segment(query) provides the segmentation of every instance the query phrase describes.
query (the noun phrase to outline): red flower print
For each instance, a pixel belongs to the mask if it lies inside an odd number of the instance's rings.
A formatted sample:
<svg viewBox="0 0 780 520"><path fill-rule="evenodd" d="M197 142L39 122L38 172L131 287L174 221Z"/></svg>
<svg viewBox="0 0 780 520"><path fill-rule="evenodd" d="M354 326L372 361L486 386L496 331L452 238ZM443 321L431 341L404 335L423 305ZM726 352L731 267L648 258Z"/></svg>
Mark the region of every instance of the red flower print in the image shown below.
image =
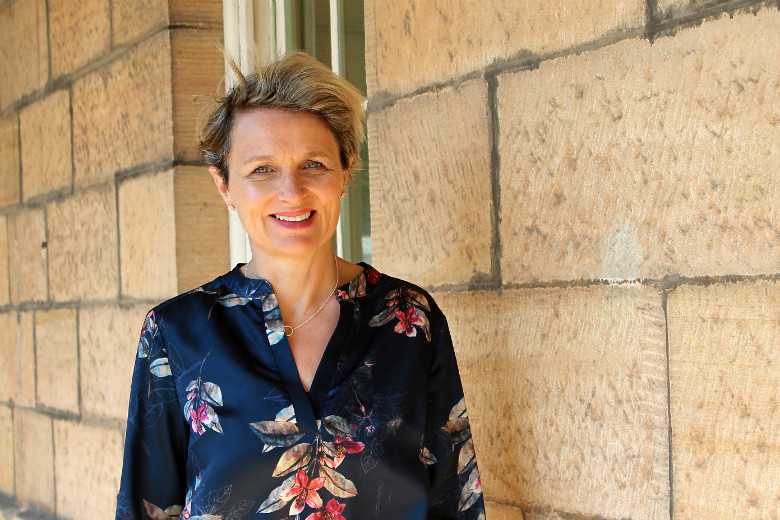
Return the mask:
<svg viewBox="0 0 780 520"><path fill-rule="evenodd" d="M283 499L288 500L295 497L290 509L290 516L298 515L304 508L306 504L315 509L320 509L323 505L322 500L316 490L322 488L326 479L322 477L310 480L304 471L299 469L296 475L295 482L293 486L288 492L284 493Z"/></svg>
<svg viewBox="0 0 780 520"><path fill-rule="evenodd" d="M397 333L405 333L408 337L412 337L416 336L416 328L413 326L423 324L423 320L418 316L416 307L410 304L407 308L406 312L398 310L395 311L395 316L399 319L399 323L395 326L394 331Z"/></svg>
<svg viewBox="0 0 780 520"><path fill-rule="evenodd" d="M336 501L336 499L331 499L328 503L325 510L309 515L305 520L346 520L341 514L345 508L345 504L341 504Z"/></svg>
<svg viewBox="0 0 780 520"><path fill-rule="evenodd" d="M207 403L202 403L197 411L190 409L190 417L192 421L192 427L193 431L199 434L203 434L205 432L204 423L209 423L210 419L207 412Z"/></svg>
<svg viewBox="0 0 780 520"><path fill-rule="evenodd" d="M335 437L334 443L328 443L327 450L334 460L324 457L319 461L326 466L333 468L337 468L341 463L345 457L345 454L352 454L362 452L365 446L364 443L354 441L348 437Z"/></svg>
<svg viewBox="0 0 780 520"><path fill-rule="evenodd" d="M369 282L374 285L376 285L380 277L380 274L376 269L372 268L366 268L365 271L366 277Z"/></svg>

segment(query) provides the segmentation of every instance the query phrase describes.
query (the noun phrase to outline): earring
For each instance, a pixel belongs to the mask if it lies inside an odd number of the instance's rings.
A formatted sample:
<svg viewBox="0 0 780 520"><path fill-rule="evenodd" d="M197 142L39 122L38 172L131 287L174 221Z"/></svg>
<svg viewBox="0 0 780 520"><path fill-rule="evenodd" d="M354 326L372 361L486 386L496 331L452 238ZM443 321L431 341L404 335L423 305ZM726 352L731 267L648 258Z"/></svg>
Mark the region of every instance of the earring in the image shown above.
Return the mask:
<svg viewBox="0 0 780 520"><path fill-rule="evenodd" d="M340 197L342 199L344 199L346 197L346 193L342 193Z"/></svg>
<svg viewBox="0 0 780 520"><path fill-rule="evenodd" d="M236 208L233 204L229 204L228 206L228 210L233 212L237 209Z"/></svg>

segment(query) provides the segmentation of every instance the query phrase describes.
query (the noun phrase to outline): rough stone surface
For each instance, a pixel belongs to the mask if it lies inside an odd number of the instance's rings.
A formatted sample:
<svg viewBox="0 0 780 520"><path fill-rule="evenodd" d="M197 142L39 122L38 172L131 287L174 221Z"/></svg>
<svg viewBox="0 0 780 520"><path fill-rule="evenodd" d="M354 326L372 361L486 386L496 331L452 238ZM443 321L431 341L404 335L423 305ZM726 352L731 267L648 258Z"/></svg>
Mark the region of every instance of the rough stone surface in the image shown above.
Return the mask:
<svg viewBox="0 0 780 520"><path fill-rule="evenodd" d="M21 210L8 215L8 237L10 280L10 291L11 301L15 304L34 301L40 302L47 299L47 258L46 231L43 210L30 208Z"/></svg>
<svg viewBox="0 0 780 520"><path fill-rule="evenodd" d="M366 69L369 97L381 92L402 93L412 91L418 87L460 76L482 68L498 60L559 50L594 40L617 30L639 27L644 22L645 4L642 0L609 0L574 3L563 0L538 0L526 1L486 0L477 7L470 0L456 0L442 3L425 0L408 0L392 2L372 0L366 2L366 33L375 32L372 45L366 48Z"/></svg>
<svg viewBox="0 0 780 520"><path fill-rule="evenodd" d="M14 360L15 364L15 402L16 406L34 407L36 403L35 360L34 329L34 311L24 311L19 313L14 336L15 352Z"/></svg>
<svg viewBox="0 0 780 520"><path fill-rule="evenodd" d="M115 45L124 44L141 39L147 34L168 24L185 24L189 26L222 25L222 3L218 0L126 0L113 3L112 20Z"/></svg>
<svg viewBox="0 0 780 520"><path fill-rule="evenodd" d="M4 425L0 430L0 492L9 495L14 495L14 452L13 435L14 431L13 426L13 411L9 406L0 405L0 424Z"/></svg>
<svg viewBox="0 0 780 520"><path fill-rule="evenodd" d="M433 94L423 94L408 100L404 100L369 117L370 158L372 211L372 256L377 268L425 285L466 282L488 276L490 272L491 218L490 156L488 134L486 84L476 80Z"/></svg>
<svg viewBox="0 0 780 520"><path fill-rule="evenodd" d="M49 78L48 55L46 0L26 0L13 2L0 9L0 25L3 29L0 33L0 111L4 110L18 101L25 95L44 86Z"/></svg>
<svg viewBox="0 0 780 520"><path fill-rule="evenodd" d="M485 503L486 508L485 512L488 519L492 520L524 520L523 512L520 508L487 500Z"/></svg>
<svg viewBox="0 0 780 520"><path fill-rule="evenodd" d="M57 486L57 510L58 516L75 519L98 518L114 518L116 498L121 473L123 442L122 433L118 430L82 423L54 420L55 463L55 475Z"/></svg>
<svg viewBox="0 0 780 520"><path fill-rule="evenodd" d="M66 301L79 300L84 301L116 298L118 289L117 256L116 200L113 185L104 185L99 187L80 192L64 200L51 203L47 208L49 231L50 260L49 265L51 298L55 301Z"/></svg>
<svg viewBox="0 0 780 520"><path fill-rule="evenodd" d="M43 193L70 187L72 182L71 128L70 113L70 96L68 90L60 90L21 110L20 120L22 177L22 192L25 201Z"/></svg>
<svg viewBox="0 0 780 520"><path fill-rule="evenodd" d="M436 294L436 298L448 316L457 354L486 498L608 518L669 519L668 433L666 383L665 327L661 296L655 289L634 285L584 288L505 290L501 297L491 293Z"/></svg>
<svg viewBox="0 0 780 520"><path fill-rule="evenodd" d="M727 2L723 0L657 0L655 8L656 16L658 20L663 21L678 18L696 13L708 8L714 7Z"/></svg>
<svg viewBox="0 0 780 520"><path fill-rule="evenodd" d="M227 271L230 267L228 218L223 201L216 190L212 179L206 168L185 166L176 168L174 174L174 187L176 230L176 253L178 286L176 292L184 292L199 286Z"/></svg>
<svg viewBox="0 0 780 520"><path fill-rule="evenodd" d="M682 286L668 297L668 320L674 484L674 518L732 519L737 518L775 518L780 506L780 465L780 398L777 391L780 386L780 283L756 281L752 283L715 285L707 287Z"/></svg>
<svg viewBox="0 0 780 520"><path fill-rule="evenodd" d="M45 311L36 311L35 316L36 376L38 403L46 407L79 414L79 380L77 324L76 310L68 308Z"/></svg>
<svg viewBox="0 0 780 520"><path fill-rule="evenodd" d="M10 301L10 276L8 240L8 233L7 218L4 216L0 216L0 306L7 305Z"/></svg>
<svg viewBox="0 0 780 520"><path fill-rule="evenodd" d="M75 82L73 88L73 118L75 181L78 186L112 179L117 170L126 170L138 165L172 159L172 111L170 43L167 31L162 31L128 51L104 68L91 73Z"/></svg>
<svg viewBox="0 0 780 520"><path fill-rule="evenodd" d="M148 308L145 304L131 307L102 306L82 308L79 313L79 346L81 379L82 415L100 417L122 421L127 418L128 400L133 366L138 343L139 332Z"/></svg>
<svg viewBox="0 0 780 520"><path fill-rule="evenodd" d="M20 202L20 167L19 150L18 127L18 120L16 112L4 117L0 118L0 185L3 187L0 190L0 207L16 204Z"/></svg>
<svg viewBox="0 0 780 520"><path fill-rule="evenodd" d="M56 77L75 70L109 51L111 37L110 0L48 0L49 16L49 29L52 76Z"/></svg>
<svg viewBox="0 0 780 520"><path fill-rule="evenodd" d="M629 40L599 50L544 63L536 70L503 75L499 85L502 274L505 281L520 282L543 279L662 277L670 273L688 276L772 273L780 272L780 198L778 128L780 117L780 62L775 51L780 45L780 12L770 9L710 22L655 41Z"/></svg>
<svg viewBox="0 0 780 520"><path fill-rule="evenodd" d="M16 389L15 382L16 354L17 312L5 312L0 314L0 330L4 332L0 336L0 402L9 402L15 400Z"/></svg>
<svg viewBox="0 0 780 520"><path fill-rule="evenodd" d="M34 506L50 513L54 513L54 473L52 421L48 416L32 411L19 408L14 408L14 418L15 484L16 497L21 501Z"/></svg>
<svg viewBox="0 0 780 520"><path fill-rule="evenodd" d="M177 290L175 221L173 178L173 170L161 173L141 176L124 181L118 188L120 238L121 294L125 297L144 299L164 299L175 295Z"/></svg>
<svg viewBox="0 0 780 520"><path fill-rule="evenodd" d="M174 153L177 160L198 160L200 156L198 149L198 118L203 111L206 98L222 93L221 84L225 68L223 55L220 50L224 38L222 27L212 29L178 29L171 32L173 111Z"/></svg>

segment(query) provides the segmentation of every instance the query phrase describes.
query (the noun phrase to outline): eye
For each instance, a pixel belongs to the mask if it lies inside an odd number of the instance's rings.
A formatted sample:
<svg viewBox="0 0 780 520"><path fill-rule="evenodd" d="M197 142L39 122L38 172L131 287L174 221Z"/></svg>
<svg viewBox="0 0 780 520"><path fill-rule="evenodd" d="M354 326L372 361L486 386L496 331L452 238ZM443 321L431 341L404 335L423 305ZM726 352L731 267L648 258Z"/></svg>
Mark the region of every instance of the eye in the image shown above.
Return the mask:
<svg viewBox="0 0 780 520"><path fill-rule="evenodd" d="M308 169L322 167L323 165L320 161L310 160L305 163L304 167Z"/></svg>
<svg viewBox="0 0 780 520"><path fill-rule="evenodd" d="M272 172L271 167L263 165L265 166L259 166L253 170L253 173L260 174L267 174Z"/></svg>

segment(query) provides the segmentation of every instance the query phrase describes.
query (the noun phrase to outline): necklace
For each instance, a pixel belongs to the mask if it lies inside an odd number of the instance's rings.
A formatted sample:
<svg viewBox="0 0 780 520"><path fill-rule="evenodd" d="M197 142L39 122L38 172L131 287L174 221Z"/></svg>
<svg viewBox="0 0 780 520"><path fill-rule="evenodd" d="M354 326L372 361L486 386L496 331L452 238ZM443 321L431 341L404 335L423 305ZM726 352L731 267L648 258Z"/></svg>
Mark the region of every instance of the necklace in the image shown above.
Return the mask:
<svg viewBox="0 0 780 520"><path fill-rule="evenodd" d="M306 320L296 326L284 325L285 334L288 337L292 336L295 331L305 325L318 315L334 295L338 287L339 272L338 267L338 261L336 255L333 255L334 257L336 280L334 288L329 294L327 298L319 308ZM244 274L249 277L248 265L244 267Z"/></svg>

